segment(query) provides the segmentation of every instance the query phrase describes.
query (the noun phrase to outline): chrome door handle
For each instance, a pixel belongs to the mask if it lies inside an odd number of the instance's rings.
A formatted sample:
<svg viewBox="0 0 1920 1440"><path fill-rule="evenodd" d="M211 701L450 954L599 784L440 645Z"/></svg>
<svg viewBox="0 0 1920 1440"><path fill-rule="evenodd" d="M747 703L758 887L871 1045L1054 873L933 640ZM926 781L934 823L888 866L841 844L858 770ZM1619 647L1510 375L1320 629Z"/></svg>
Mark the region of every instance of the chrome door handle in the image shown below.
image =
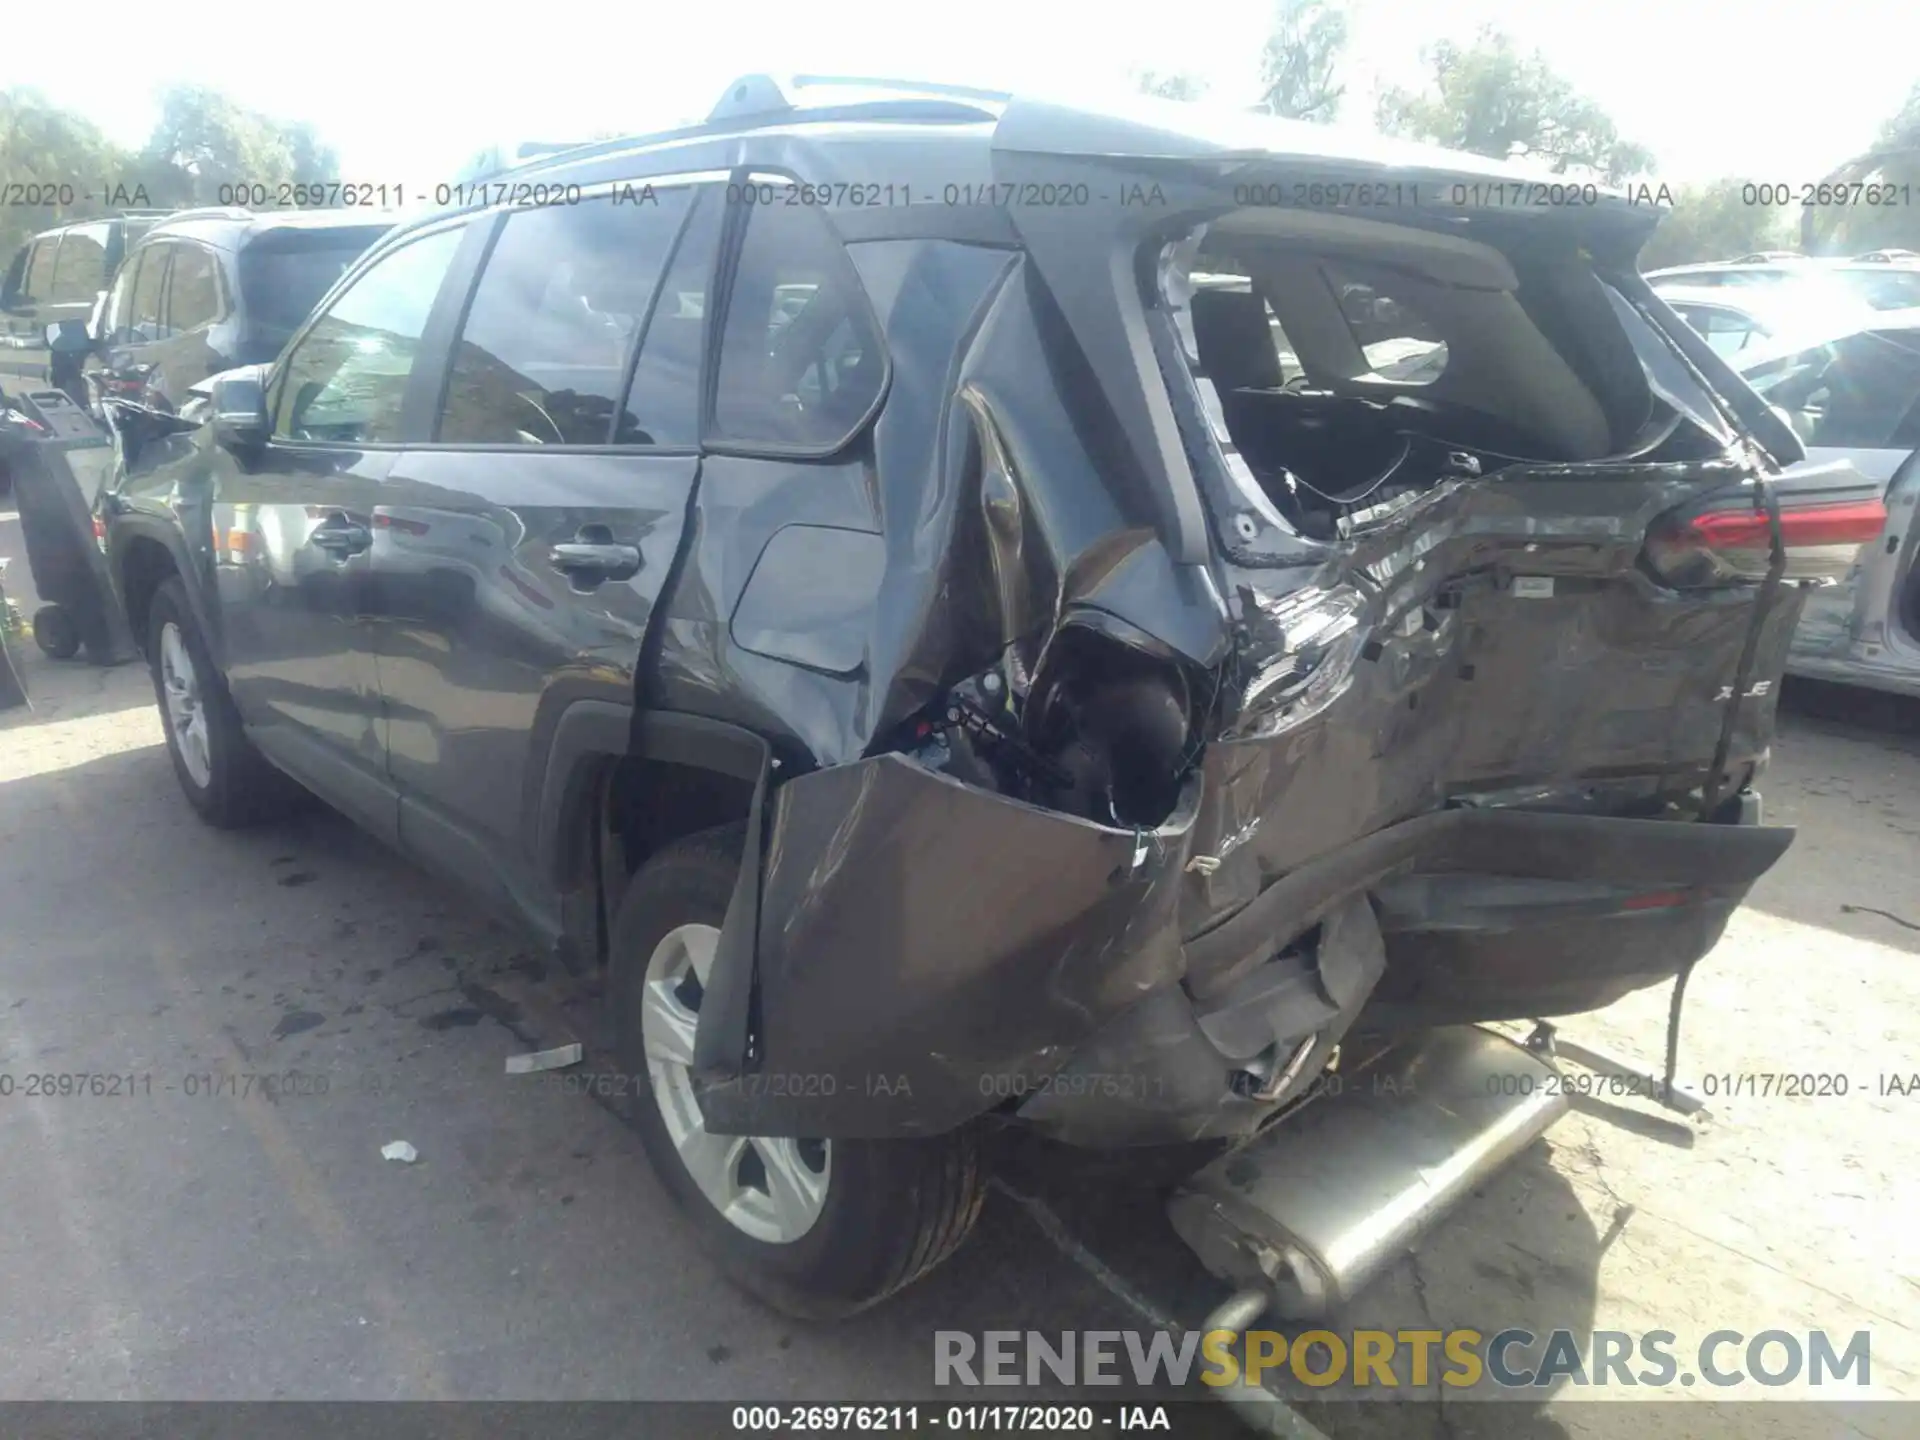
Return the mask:
<svg viewBox="0 0 1920 1440"><path fill-rule="evenodd" d="M315 529L309 537L310 543L337 556L344 557L369 549L372 539L371 532L366 526L335 518Z"/></svg>
<svg viewBox="0 0 1920 1440"><path fill-rule="evenodd" d="M590 582L629 579L642 568L642 552L634 545L595 541L575 541L555 544L549 552L549 561L555 569L578 580Z"/></svg>

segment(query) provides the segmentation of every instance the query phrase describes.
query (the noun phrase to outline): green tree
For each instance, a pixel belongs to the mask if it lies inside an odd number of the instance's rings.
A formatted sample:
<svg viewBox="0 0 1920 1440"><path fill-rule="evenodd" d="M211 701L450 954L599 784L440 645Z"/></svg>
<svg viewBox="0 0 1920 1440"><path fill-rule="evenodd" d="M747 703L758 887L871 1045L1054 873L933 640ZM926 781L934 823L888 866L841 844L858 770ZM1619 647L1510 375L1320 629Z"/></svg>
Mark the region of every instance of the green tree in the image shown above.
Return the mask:
<svg viewBox="0 0 1920 1440"><path fill-rule="evenodd" d="M1276 116L1324 122L1334 119L1345 93L1345 84L1334 79L1349 41L1348 14L1339 0L1279 0L1274 13L1273 26L1261 53L1261 108Z"/></svg>
<svg viewBox="0 0 1920 1440"><path fill-rule="evenodd" d="M1181 101L1197 101L1206 93L1208 87L1205 81L1189 73L1146 70L1137 73L1134 78L1136 86L1142 93L1160 98Z"/></svg>
<svg viewBox="0 0 1920 1440"><path fill-rule="evenodd" d="M41 230L103 212L106 202L105 187L119 181L128 169L128 156L86 118L52 105L39 92L26 88L0 89L0 191L15 185L25 187L22 198L30 196L49 202L9 205L0 209L0 269L7 264L17 247L28 237Z"/></svg>
<svg viewBox="0 0 1920 1440"><path fill-rule="evenodd" d="M1802 244L1808 253L1854 254L1881 248L1920 249L1920 84L1916 84L1899 111L1883 125L1874 143L1865 154L1850 159L1825 178L1828 185L1860 185L1880 187L1879 195L1860 192L1862 202L1891 197L1894 203L1816 205L1805 208L1800 215Z"/></svg>
<svg viewBox="0 0 1920 1440"><path fill-rule="evenodd" d="M1649 171L1654 156L1642 146L1621 140L1615 122L1593 101L1579 94L1566 79L1553 71L1539 52L1521 52L1507 35L1489 26L1468 46L1444 40L1425 52L1435 77L1431 89L1418 93L1392 88L1380 97L1376 116L1380 129L1496 158L1528 157L1546 162L1555 173L1592 173L1612 182Z"/></svg>
<svg viewBox="0 0 1920 1440"><path fill-rule="evenodd" d="M160 119L140 159L142 180L149 184L155 204L202 205L218 203L224 185L266 186L269 193L283 183L325 181L337 178L337 155L321 142L308 124L285 124L240 106L218 91L206 86L180 85L165 91Z"/></svg>
<svg viewBox="0 0 1920 1440"><path fill-rule="evenodd" d="M1747 182L1739 179L1723 179L1703 185L1680 188L1673 196L1673 207L1638 257L1643 270L1696 262L1732 259L1749 252L1786 247L1789 213L1777 207L1750 204L1742 195Z"/></svg>

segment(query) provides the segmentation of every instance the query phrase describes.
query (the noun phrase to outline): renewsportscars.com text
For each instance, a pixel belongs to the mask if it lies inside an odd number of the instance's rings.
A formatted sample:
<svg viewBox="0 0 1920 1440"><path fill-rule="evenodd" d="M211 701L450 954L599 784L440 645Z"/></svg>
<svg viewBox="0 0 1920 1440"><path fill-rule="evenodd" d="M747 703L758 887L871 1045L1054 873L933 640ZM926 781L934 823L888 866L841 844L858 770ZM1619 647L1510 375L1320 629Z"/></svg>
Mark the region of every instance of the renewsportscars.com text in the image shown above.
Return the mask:
<svg viewBox="0 0 1920 1440"><path fill-rule="evenodd" d="M1291 1337L1269 1329L1235 1332L1098 1331L1044 1333L1031 1331L935 1332L934 1384L941 1386L1089 1385L1184 1386L1191 1380L1217 1387L1286 1377L1309 1386L1470 1388L1486 1382L1506 1389L1560 1385L1639 1388L1760 1386L1867 1387L1871 1382L1870 1332L1716 1330L1686 1344L1673 1331L1592 1331L1584 1345L1572 1330L1558 1329L1541 1336L1524 1328L1487 1333L1475 1330L1310 1330Z"/></svg>

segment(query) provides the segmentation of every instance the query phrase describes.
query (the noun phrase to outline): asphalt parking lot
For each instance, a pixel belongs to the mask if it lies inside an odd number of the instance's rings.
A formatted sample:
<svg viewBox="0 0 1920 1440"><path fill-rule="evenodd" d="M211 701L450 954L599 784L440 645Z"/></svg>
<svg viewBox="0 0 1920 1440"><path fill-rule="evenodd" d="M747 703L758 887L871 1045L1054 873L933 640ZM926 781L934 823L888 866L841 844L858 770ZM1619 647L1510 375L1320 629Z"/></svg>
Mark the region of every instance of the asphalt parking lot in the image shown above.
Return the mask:
<svg viewBox="0 0 1920 1440"><path fill-rule="evenodd" d="M0 1073L82 1072L131 1076L130 1094L0 1100L0 1285L34 1303L0 1306L0 1399L411 1398L894 1399L929 1392L935 1330L1122 1328L1164 1317L1192 1324L1221 1293L1173 1243L1152 1200L1039 1155L1017 1154L961 1259L887 1307L839 1327L799 1326L759 1308L720 1283L700 1260L617 1110L549 1076L507 1077L507 1055L595 1034L594 995L541 961L524 940L322 809L259 833L221 834L198 823L174 789L144 668L51 664L27 646L22 662L36 710L0 713ZM1911 1214L1920 1147L1920 733L1913 708L1821 690L1792 697L1766 790L1769 813L1801 836L1694 978L1682 1055L1690 1074L1844 1074L1847 1095L1723 1097L1703 1128L1630 1100L1587 1100L1358 1302L1348 1324L1646 1330L1871 1329L1873 1391L1920 1399L1920 1248ZM1581 1038L1654 1060L1664 1024L1664 990L1569 1026ZM1596 1409L1565 1387L1544 1402L1560 1433L1588 1432ZM266 1093L240 1078L294 1071L326 1080L326 1094ZM1478 1418L1455 1404L1422 1419L1431 1433L1478 1433ZM417 1147L415 1165L380 1158L393 1139ZM20 555L17 528L0 522L0 554Z"/></svg>

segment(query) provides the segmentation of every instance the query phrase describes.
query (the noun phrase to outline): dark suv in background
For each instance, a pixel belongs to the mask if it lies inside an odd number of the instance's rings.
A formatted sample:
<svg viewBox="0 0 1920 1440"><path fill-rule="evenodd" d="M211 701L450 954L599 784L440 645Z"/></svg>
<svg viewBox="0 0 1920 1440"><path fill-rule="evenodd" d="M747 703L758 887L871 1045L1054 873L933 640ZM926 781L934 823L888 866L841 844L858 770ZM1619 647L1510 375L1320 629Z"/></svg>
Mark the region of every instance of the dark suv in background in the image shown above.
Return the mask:
<svg viewBox="0 0 1920 1440"><path fill-rule="evenodd" d="M1847 528L1769 491L1800 442L1637 274L1658 211L1611 194L1583 207L1530 207L1505 167L1474 157L1166 103L1119 116L953 87L823 88L817 105L750 76L699 127L582 148L515 172L389 236L349 270L272 364L219 377L205 424L157 439L109 499L108 554L134 632L144 638L174 769L189 803L219 826L258 819L310 789L407 854L523 920L573 967L608 966L608 1030L652 1160L723 1266L796 1314L841 1314L877 1300L952 1252L981 1203L980 1126L991 1119L1094 1148L1244 1142L1291 1112L1350 1039L1594 1008L1691 967L1792 835L1760 824L1757 793L1801 579L1850 562Z"/></svg>
<svg viewBox="0 0 1920 1440"><path fill-rule="evenodd" d="M102 308L86 375L96 413L105 399L125 400L160 411L177 409L192 386L223 369L271 361L324 293L393 223L365 210L323 210L255 213L239 209L182 211L153 226L126 254Z"/></svg>

